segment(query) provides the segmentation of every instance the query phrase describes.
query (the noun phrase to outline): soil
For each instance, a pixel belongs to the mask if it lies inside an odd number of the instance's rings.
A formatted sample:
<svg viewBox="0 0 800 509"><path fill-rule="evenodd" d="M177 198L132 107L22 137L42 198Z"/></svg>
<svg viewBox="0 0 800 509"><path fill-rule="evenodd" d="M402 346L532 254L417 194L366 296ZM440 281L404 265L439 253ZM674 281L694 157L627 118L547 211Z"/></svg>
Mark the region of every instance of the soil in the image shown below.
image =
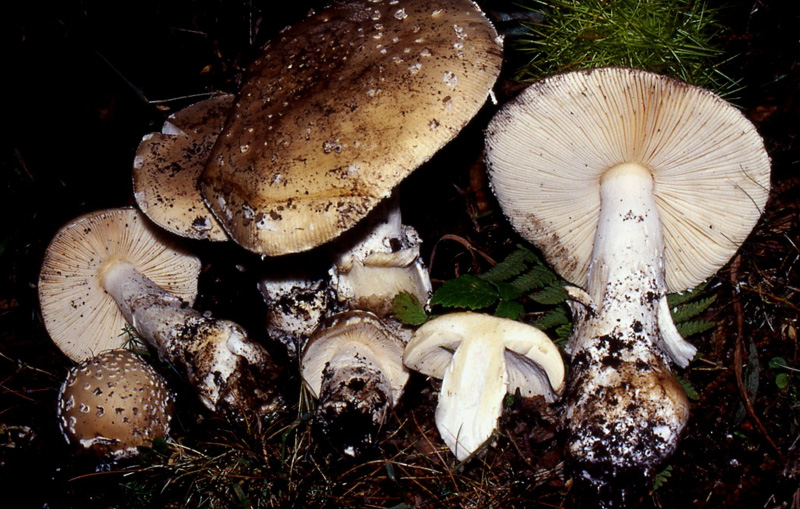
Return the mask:
<svg viewBox="0 0 800 509"><path fill-rule="evenodd" d="M591 507L597 502L577 488L563 457L557 406L519 399L505 410L497 439L482 459L459 466L442 445L433 423L436 383L414 375L378 449L356 462L335 456L308 431L309 419L295 408L261 427L243 429L208 415L190 397L178 404L173 441L185 448L177 460L169 446L155 447L140 460L115 465L76 455L59 434L55 417L56 394L72 363L53 344L43 327L35 288L44 251L56 230L72 217L103 208L133 205L130 170L134 152L143 134L158 130L167 115L213 90L235 92L242 71L263 41L322 2L300 1L274 12L268 2L101 2L69 1L4 5L3 35L8 54L3 81L9 92L4 118L7 132L0 153L0 342L0 487L15 507L259 506L404 507ZM709 284L717 299L703 317L717 322L715 329L693 339L701 355L679 374L696 392L685 437L660 479L641 494L640 507L800 507L800 352L797 338L800 313L800 172L800 6L783 0L718 1L724 9L726 73L741 79L742 89L734 101L761 132L773 164L773 188L763 217L738 254ZM486 256L499 260L522 241L507 225L488 187L480 160L482 129L497 107L489 104L460 136L403 184L405 218L424 236L426 259L436 284L462 273L485 270ZM255 286L263 261L235 247L189 243L205 263L197 307L240 323L268 347L290 372L297 369L263 332L266 309ZM237 459L214 477L214 454ZM506 80L497 88L501 101L519 88ZM481 2L489 12L500 12L512 2ZM296 374L285 381L290 394L298 393ZM184 470L166 467L187 460ZM178 395L188 391L174 380Z"/></svg>

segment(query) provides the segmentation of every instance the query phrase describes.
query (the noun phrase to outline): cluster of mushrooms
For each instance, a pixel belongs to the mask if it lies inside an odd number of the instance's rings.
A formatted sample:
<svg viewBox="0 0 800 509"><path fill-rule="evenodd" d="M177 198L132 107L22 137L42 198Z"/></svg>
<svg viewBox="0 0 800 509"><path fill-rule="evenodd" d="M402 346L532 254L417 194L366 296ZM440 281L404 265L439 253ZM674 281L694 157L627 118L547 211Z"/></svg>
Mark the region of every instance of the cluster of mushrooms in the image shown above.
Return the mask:
<svg viewBox="0 0 800 509"><path fill-rule="evenodd" d="M769 191L769 161L760 136L740 112L708 91L639 69L607 68L561 74L538 81L498 111L486 130L486 161L493 190L508 220L567 281L575 330L568 343L569 377L558 348L542 331L520 322L469 312L440 315L414 330L392 317L392 298L407 291L425 303L432 291L416 231L401 222L397 184L452 139L484 105L500 72L503 42L481 10L470 0L363 0L337 3L282 31L251 64L237 95L217 95L171 115L161 130L142 139L133 164L134 194L138 207L99 211L74 220L57 233L47 251L38 285L42 312L49 335L76 364L61 389L58 414L67 440L100 453L124 456L168 431L172 395L154 368L122 348L126 323L164 361L187 377L207 410L236 418L262 418L284 406L276 381L282 370L240 325L192 309L201 262L177 241L180 236L212 242L231 241L283 267L257 283L268 306L267 331L297 362L303 381L317 401L315 424L341 452L355 456L373 444L403 392L410 369L442 381L434 420L444 442L459 460L468 460L493 436L506 393L555 401L565 394L566 450L590 484L630 473L649 475L673 453L689 415L687 398L668 365L686 366L696 353L674 326L665 295L699 285L729 260L759 218ZM325 251L325 266L292 265L293 256L313 249Z"/></svg>

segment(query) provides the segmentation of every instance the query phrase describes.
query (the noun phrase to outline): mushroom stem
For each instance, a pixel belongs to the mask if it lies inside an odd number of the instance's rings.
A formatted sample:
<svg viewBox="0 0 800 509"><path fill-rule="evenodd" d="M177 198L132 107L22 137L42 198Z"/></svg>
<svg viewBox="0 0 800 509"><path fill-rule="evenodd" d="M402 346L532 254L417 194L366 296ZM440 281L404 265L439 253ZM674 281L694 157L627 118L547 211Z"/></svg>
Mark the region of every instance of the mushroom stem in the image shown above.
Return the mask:
<svg viewBox="0 0 800 509"><path fill-rule="evenodd" d="M648 169L631 163L616 166L608 170L601 179L601 212L588 277L587 292L578 299L571 293L575 328L568 347L573 361L567 395L568 401L569 452L584 468L583 475L591 482L601 484L624 473L650 475L676 448L680 433L688 419L688 402L683 389L668 367L669 351L661 346L665 341L683 348L683 356L674 360L685 365L694 353L693 347L680 338L680 342L664 331L670 326L674 329L669 313L660 312L666 293L663 231L653 192L654 182Z"/></svg>
<svg viewBox="0 0 800 509"><path fill-rule="evenodd" d="M491 332L487 330L485 335L472 342L464 341L455 351L451 362L444 374L435 415L435 422L443 440L460 461L465 460L476 451L489 439L496 428L498 420L502 412L503 399L507 392L508 378L504 353L505 345L492 340Z"/></svg>
<svg viewBox="0 0 800 509"><path fill-rule="evenodd" d="M208 317L189 307L179 298L163 290L128 263L116 260L102 269L101 286L113 297L128 322L145 341L158 352L161 357L186 372L190 382L197 390L204 405L212 411L225 413L237 419L254 412L259 417L273 411L280 403L280 398L273 385L280 370L272 361L267 351L248 337L245 331L234 322Z"/></svg>
<svg viewBox="0 0 800 509"><path fill-rule="evenodd" d="M367 310L384 317L392 312L392 301L395 295L404 291L413 294L423 303L427 302L431 289L430 279L420 257L421 240L414 228L402 224L400 204L397 191L367 216L365 223L350 236L346 236L346 246L337 254L331 272L331 286L340 302L348 308Z"/></svg>
<svg viewBox="0 0 800 509"><path fill-rule="evenodd" d="M324 369L320 393L319 405L315 418L316 423L323 435L333 444L342 444L342 452L350 456L358 456L364 447L377 443L379 432L388 418L389 410L395 403L390 383L379 368L380 363L354 344L349 349L345 349L335 356Z"/></svg>

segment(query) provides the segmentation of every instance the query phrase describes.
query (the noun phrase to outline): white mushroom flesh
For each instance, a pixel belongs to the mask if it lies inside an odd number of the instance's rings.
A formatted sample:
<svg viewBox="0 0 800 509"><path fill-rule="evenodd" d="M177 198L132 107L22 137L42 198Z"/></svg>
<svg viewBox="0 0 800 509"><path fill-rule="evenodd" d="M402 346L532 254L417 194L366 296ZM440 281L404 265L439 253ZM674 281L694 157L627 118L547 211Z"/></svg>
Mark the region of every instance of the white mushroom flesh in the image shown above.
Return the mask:
<svg viewBox="0 0 800 509"><path fill-rule="evenodd" d="M474 453L491 437L502 411L502 404L505 394L519 391L523 397L542 396L548 401L554 401L563 388L565 373L563 362L558 349L542 331L523 323L487 315L466 312L447 314L425 323L415 332L404 353L404 361L407 366L430 376L443 379L435 415L437 427L444 441L459 460L464 460Z"/></svg>

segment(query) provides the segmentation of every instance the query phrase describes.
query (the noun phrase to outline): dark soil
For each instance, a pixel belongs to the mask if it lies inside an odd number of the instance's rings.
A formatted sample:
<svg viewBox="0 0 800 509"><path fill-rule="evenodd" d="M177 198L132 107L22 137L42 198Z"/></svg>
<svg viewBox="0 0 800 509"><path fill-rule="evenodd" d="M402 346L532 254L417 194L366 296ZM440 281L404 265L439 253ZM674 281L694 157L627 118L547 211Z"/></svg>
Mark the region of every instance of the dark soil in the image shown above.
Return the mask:
<svg viewBox="0 0 800 509"><path fill-rule="evenodd" d="M272 506L391 507L593 507L594 502L575 488L561 453L558 406L547 408L540 401L518 401L503 414L498 440L483 459L461 467L445 449L433 425L433 383L414 375L380 448L358 462L341 459L321 445L309 444L308 419L294 410L261 427L243 429L207 416L189 396L179 403L173 438L186 448L176 460L173 449L157 447L140 461L111 465L76 456L57 431L55 397L71 363L50 341L39 315L36 288L43 253L52 235L65 221L92 210L133 204L130 172L134 151L142 135L158 129L166 116L211 90L235 91L242 71L260 44L320 1L289 2L281 12L271 10L271 2L122 2L76 1L25 3L11 0L0 20L7 56L2 80L6 88L5 136L0 153L0 401L0 483L5 507ZM743 89L734 101L760 130L773 162L773 190L762 220L732 262L711 282L718 299L706 314L718 327L693 341L701 354L680 376L696 390L687 431L661 486L645 494L640 507L800 507L800 352L797 338L800 313L800 140L800 8L784 0L718 1L725 9L727 73L742 80ZM481 252L498 261L520 241L505 222L489 191L480 162L481 130L497 107L489 105L453 143L403 183L404 215L424 236L427 261L436 282L488 267ZM234 246L212 246L191 244L205 263L198 308L237 321L267 345L262 323L266 310L255 287L262 262ZM508 82L499 85L501 100L517 88ZM164 463L189 461L184 470L169 470ZM287 380L287 394L297 394L298 378ZM210 457L228 454L227 471ZM511 2L481 2L502 9Z"/></svg>

